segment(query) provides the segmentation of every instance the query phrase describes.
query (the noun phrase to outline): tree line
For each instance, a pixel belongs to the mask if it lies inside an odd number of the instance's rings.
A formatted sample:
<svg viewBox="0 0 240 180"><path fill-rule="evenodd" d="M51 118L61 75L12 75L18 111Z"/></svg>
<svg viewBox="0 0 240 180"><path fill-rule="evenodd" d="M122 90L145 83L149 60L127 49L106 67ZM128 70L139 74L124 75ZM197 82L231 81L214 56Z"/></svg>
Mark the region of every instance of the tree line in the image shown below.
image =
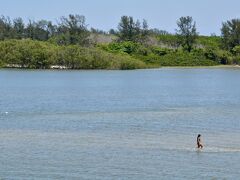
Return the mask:
<svg viewBox="0 0 240 180"><path fill-rule="evenodd" d="M141 67L153 67L177 65L205 65L228 64L237 64L240 60L240 19L233 19L222 23L221 36L201 36L197 31L197 26L192 17L188 16L179 18L176 23L176 34L171 34L166 31L157 29L150 29L148 23L144 18L142 21L136 20L130 16L122 16L118 25L117 29L111 29L107 32L97 29L88 27L85 16L71 14L68 16L59 18L56 23L46 20L35 21L31 20L25 23L22 18L13 19L3 16L0 17L0 47L1 53L0 64L20 64L24 67L39 68L49 68L50 65L55 63L65 65L72 69L95 68L101 68L95 65L97 60L102 61L98 54L92 52L99 52L99 54L110 54L116 61L122 54L128 60L123 69L128 69L127 64L131 64L131 68L134 68L130 61L140 60L136 64L141 64ZM110 37L111 41L106 43L102 42L96 42L93 40L94 34L103 38ZM38 53L47 54L47 49L51 49L51 52L58 61L47 58L47 55L37 57ZM40 52L33 50L39 46L40 41L46 42L43 47L50 46L42 49L46 52ZM16 49L20 51L12 51L11 46L5 45L14 43L24 47ZM69 46L71 50L63 56L57 56L56 53L61 54L59 50L65 51ZM82 64L84 59L91 64L80 65L76 66L75 64L79 64L80 60ZM120 65L111 66L109 62L108 68L119 67L121 70ZM23 49L30 48L28 53L24 53ZM65 59L75 59L71 65L71 61ZM26 42L32 44L32 47L28 46ZM94 57L95 61L88 60ZM20 63L17 58L21 59ZM28 55L32 53L36 55Z"/></svg>
<svg viewBox="0 0 240 180"><path fill-rule="evenodd" d="M28 39L43 41L47 41L52 38L56 38L55 41L59 44L65 45L72 44L84 44L88 43L86 38L89 36L89 32L87 28L86 21L85 17L80 15L71 15L71 14L67 17L62 17L59 19L57 24L54 24L50 21L45 20L41 20L37 21L29 20L27 24L25 24L22 18L17 18L12 20L8 17L2 16L0 18L0 40L13 39Z"/></svg>
<svg viewBox="0 0 240 180"><path fill-rule="evenodd" d="M55 24L53 22L46 20L40 20L38 21L30 20L26 23L20 18L10 19L9 17L1 16L0 19L0 40L13 39L29 39L42 41L46 41L51 40L61 45L75 44L84 45L89 45L89 37L91 33L102 34L109 34L116 35L119 41L127 41L138 42L143 44L146 43L148 37L152 34L157 34L164 35L171 34L166 31L156 29L149 29L148 23L144 18L142 23L138 20L134 20L134 18L130 16L122 16L117 29L111 29L107 32L93 28L89 29L86 20L85 16L81 15L75 15L71 14L68 16L59 18ZM176 35L179 39L179 44L188 51L192 51L191 50L196 42L197 37L199 34L196 28L196 23L191 16L182 17L177 20L177 26ZM232 50L236 46L240 45L240 19L233 19L222 23L221 34L222 44L225 49Z"/></svg>

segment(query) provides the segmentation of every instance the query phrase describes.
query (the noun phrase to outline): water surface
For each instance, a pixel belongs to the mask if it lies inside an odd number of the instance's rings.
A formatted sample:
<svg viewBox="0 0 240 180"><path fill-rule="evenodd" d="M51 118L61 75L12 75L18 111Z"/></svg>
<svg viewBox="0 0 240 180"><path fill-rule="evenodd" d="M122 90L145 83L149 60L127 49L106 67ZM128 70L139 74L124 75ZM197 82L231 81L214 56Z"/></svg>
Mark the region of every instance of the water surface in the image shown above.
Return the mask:
<svg viewBox="0 0 240 180"><path fill-rule="evenodd" d="M239 116L240 108L240 68L224 68L214 69L202 68L186 69L164 68L155 70L117 71L58 71L0 70L0 178L5 179L157 179L236 179L240 177L240 120ZM197 152L195 141L198 133L202 133L205 149Z"/></svg>

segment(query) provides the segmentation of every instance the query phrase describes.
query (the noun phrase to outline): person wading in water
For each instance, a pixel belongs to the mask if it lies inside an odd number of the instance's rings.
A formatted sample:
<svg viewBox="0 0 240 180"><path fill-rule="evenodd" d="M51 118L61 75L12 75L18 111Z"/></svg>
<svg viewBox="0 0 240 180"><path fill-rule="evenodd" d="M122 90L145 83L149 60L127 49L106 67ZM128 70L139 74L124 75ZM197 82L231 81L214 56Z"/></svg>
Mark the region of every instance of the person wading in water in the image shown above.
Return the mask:
<svg viewBox="0 0 240 180"><path fill-rule="evenodd" d="M198 149L202 149L203 147L201 140L201 134L198 134L197 139L197 147Z"/></svg>

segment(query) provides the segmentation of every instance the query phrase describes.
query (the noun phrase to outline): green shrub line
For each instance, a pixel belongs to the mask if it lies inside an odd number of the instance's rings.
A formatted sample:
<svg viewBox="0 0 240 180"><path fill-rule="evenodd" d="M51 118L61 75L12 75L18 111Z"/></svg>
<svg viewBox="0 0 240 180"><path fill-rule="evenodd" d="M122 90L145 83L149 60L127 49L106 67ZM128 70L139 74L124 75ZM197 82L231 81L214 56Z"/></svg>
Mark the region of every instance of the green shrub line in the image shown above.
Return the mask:
<svg viewBox="0 0 240 180"><path fill-rule="evenodd" d="M196 23L191 16L181 17L177 20L177 28L175 34L171 34L166 31L155 29L150 29L146 20L140 21L135 19L131 16L122 16L119 22L117 30L111 29L108 33L94 28L88 29L85 16L76 14L71 14L62 17L58 20L57 24L50 21L43 20L37 21L30 21L26 25L22 18L13 19L3 16L0 17L1 24L0 31L0 67L10 68L55 69L127 69L157 68L167 66L205 66L228 65L240 64L240 43L239 39L240 29L238 28L240 24L240 19L233 19L223 23L221 30L221 36L212 35L208 36L199 35L196 28Z"/></svg>
<svg viewBox="0 0 240 180"><path fill-rule="evenodd" d="M200 47L195 47L190 53L180 48L177 49L150 45L143 45L139 43L129 41L121 42L113 42L106 44L99 44L93 47L83 47L79 45L65 45L61 46L53 43L28 39L16 40L8 40L0 41L0 67L12 67L38 69L49 69L55 66L63 67L67 69L115 69L128 70L133 69L156 68L167 66L213 66L223 64L238 64L240 59L240 49L237 45L233 50L233 53L219 49L218 40L216 37L214 43L210 37L200 37L198 42L203 44L204 48Z"/></svg>
<svg viewBox="0 0 240 180"><path fill-rule="evenodd" d="M21 68L42 69L48 69L55 65L67 67L65 68L69 69L133 69L146 68L146 64L143 62L128 55L116 54L110 53L98 48L89 48L83 47L76 45L60 46L56 45L46 42L36 41L28 39L24 40L8 40L0 42L0 64L4 67L17 67Z"/></svg>
<svg viewBox="0 0 240 180"><path fill-rule="evenodd" d="M149 66L153 67L170 66L213 66L223 64L233 64L233 58L229 52L220 49L216 47L211 45L211 43L206 43L201 47L195 47L190 53L181 48L175 48L156 46L144 46L138 43L130 42L115 42L107 44L98 45L98 47L108 52L118 54L128 55L144 62ZM203 42L203 36L200 41Z"/></svg>

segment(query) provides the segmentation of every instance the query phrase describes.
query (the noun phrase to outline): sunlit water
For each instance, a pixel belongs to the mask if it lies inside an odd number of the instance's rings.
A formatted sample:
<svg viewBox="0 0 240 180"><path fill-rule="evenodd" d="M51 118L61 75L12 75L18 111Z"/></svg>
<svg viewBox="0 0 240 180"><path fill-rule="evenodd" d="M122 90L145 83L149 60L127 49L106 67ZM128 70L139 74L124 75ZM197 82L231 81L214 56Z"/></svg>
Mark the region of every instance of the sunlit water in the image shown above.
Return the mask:
<svg viewBox="0 0 240 180"><path fill-rule="evenodd" d="M114 71L38 71L0 70L0 178L5 179L141 179L238 179L240 175L240 74L240 68L202 69L183 69L165 68L156 70ZM198 133L203 135L204 150L196 150L196 137Z"/></svg>

